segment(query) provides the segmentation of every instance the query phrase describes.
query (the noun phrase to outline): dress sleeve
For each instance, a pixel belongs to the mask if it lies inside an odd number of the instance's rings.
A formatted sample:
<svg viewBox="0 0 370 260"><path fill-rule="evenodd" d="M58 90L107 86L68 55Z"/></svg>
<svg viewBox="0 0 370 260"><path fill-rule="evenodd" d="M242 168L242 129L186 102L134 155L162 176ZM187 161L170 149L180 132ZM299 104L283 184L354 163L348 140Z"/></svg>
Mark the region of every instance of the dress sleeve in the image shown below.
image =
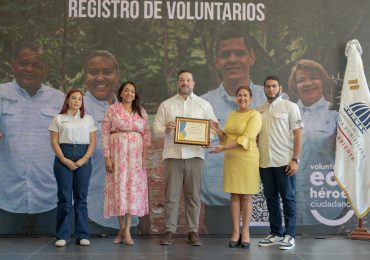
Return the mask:
<svg viewBox="0 0 370 260"><path fill-rule="evenodd" d="M238 137L237 139L237 143L241 145L244 149L250 151L252 148L252 142L256 142L256 138L262 126L262 121L261 116L259 112L255 111L255 112L248 121L244 131L244 134Z"/></svg>
<svg viewBox="0 0 370 260"><path fill-rule="evenodd" d="M226 132L225 134L225 130L224 128L224 133L225 135L223 139L224 140L222 140L218 138L220 145L225 145L228 138L229 138L227 134ZM229 113L228 117L227 117L225 122L225 126L228 125L230 120L232 120L231 117L231 113Z"/></svg>
<svg viewBox="0 0 370 260"><path fill-rule="evenodd" d="M102 137L103 151L104 157L109 157L110 155L110 147L109 147L111 131L112 119L112 110L109 108L107 112L105 114L102 124L102 129L101 134L102 132Z"/></svg>
<svg viewBox="0 0 370 260"><path fill-rule="evenodd" d="M142 113L143 117L146 122L145 123L145 129L143 135L143 146L151 146L151 140L150 131L150 127L148 119L148 116L145 110L142 107Z"/></svg>

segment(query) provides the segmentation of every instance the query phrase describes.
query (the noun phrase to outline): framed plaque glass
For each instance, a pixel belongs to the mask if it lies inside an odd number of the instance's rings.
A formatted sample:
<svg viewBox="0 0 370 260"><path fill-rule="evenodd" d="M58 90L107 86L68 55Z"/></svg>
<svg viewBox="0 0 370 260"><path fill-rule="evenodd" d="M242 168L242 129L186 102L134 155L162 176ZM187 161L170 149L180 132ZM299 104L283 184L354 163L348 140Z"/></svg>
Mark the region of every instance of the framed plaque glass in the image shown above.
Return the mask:
<svg viewBox="0 0 370 260"><path fill-rule="evenodd" d="M175 139L174 142L178 144L186 144L206 146L210 145L210 120L206 119L200 119L180 117L176 117Z"/></svg>

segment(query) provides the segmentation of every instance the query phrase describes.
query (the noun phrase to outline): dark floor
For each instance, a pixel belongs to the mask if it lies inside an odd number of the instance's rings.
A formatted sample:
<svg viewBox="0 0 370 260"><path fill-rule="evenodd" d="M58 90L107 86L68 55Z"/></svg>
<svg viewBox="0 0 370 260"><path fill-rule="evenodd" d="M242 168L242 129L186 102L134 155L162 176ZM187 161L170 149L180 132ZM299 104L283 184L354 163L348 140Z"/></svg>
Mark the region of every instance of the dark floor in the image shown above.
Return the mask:
<svg viewBox="0 0 370 260"><path fill-rule="evenodd" d="M135 238L135 246L117 245L112 243L114 237L91 237L91 246L87 247L78 246L71 242L64 248L57 248L53 246L55 241L53 237L0 237L0 259L8 259L12 260L25 259L77 259L81 260L90 259L101 259L105 260L124 259L203 259L207 260L236 259L249 259L268 260L295 259L346 260L350 259L359 260L370 260L370 242L348 239L342 236L333 236L316 238L308 236L301 237L297 237L296 242L296 246L293 250L285 251L279 250L278 247L260 248L257 244L259 237L253 238L250 250L236 249L230 249L227 245L228 237L221 237L205 236L201 237L204 245L200 247L188 247L185 236L175 237L175 244L165 247L159 245L159 237L143 238Z"/></svg>

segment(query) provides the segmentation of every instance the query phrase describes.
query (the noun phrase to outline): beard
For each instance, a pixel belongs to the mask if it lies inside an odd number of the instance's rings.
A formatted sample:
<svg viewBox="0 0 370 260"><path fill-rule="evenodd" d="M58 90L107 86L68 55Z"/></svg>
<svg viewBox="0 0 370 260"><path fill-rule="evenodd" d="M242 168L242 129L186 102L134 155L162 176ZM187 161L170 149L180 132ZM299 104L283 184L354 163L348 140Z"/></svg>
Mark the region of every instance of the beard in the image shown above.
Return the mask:
<svg viewBox="0 0 370 260"><path fill-rule="evenodd" d="M180 87L178 90L178 92L182 95L190 95L192 92L190 88L188 87Z"/></svg>
<svg viewBox="0 0 370 260"><path fill-rule="evenodd" d="M267 98L267 99L269 102L273 102L275 100L280 96L281 92L280 90L275 96L270 97L265 94Z"/></svg>

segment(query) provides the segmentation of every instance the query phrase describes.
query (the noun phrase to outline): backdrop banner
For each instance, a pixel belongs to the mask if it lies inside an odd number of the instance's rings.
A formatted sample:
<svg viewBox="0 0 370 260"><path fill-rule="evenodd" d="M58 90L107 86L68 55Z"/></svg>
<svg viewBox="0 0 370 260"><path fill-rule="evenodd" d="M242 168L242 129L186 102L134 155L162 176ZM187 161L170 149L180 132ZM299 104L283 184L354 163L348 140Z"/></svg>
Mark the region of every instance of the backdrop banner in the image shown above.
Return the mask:
<svg viewBox="0 0 370 260"><path fill-rule="evenodd" d="M89 187L88 204L91 232L99 234L114 233L118 225L116 218L103 219L105 169L101 139L101 126L105 111L116 98L103 93L115 93L119 84L127 80L135 82L143 106L148 113L151 124L160 103L176 93L176 75L182 69L188 69L193 73L195 84L194 92L211 104L222 128L229 113L236 109L235 90L242 81L249 85L253 91L252 106L255 107L266 100L262 85L267 75L276 74L281 80L283 87L282 96L298 104L304 125L302 154L297 180L297 216L298 233L344 233L356 226L356 219L345 192L341 190L334 176L338 105L346 63L343 53L347 40L357 38L363 45L364 74L369 73L370 57L366 50L370 50L370 37L366 20L370 15L370 10L364 1L320 0L201 1L83 0L14 0L1 2L0 9L0 220L0 234L53 234L55 230L57 188L53 171L54 154L50 146L48 127L52 119L61 110L64 92L73 87L83 90L86 111L93 117L98 128L98 143L92 158L93 169ZM222 192L223 153L213 154L206 152L201 190L202 205L199 232L205 234L229 234L231 224L229 208L230 194ZM163 141L152 135L152 145L149 149L147 161L150 215L133 221L137 234L155 234L164 232L164 192L165 182L161 158ZM41 67L35 62L14 61L19 45L35 41L44 49L43 58L48 67ZM265 232L268 227L268 214L265 200L262 192L254 196L252 232ZM117 75L107 67L100 79L93 80L95 67L108 66L101 60L93 66L86 63L88 56L102 51L115 61L113 67L118 69ZM177 233L187 233L182 199ZM27 87L28 82L42 82L42 87L31 96Z"/></svg>

